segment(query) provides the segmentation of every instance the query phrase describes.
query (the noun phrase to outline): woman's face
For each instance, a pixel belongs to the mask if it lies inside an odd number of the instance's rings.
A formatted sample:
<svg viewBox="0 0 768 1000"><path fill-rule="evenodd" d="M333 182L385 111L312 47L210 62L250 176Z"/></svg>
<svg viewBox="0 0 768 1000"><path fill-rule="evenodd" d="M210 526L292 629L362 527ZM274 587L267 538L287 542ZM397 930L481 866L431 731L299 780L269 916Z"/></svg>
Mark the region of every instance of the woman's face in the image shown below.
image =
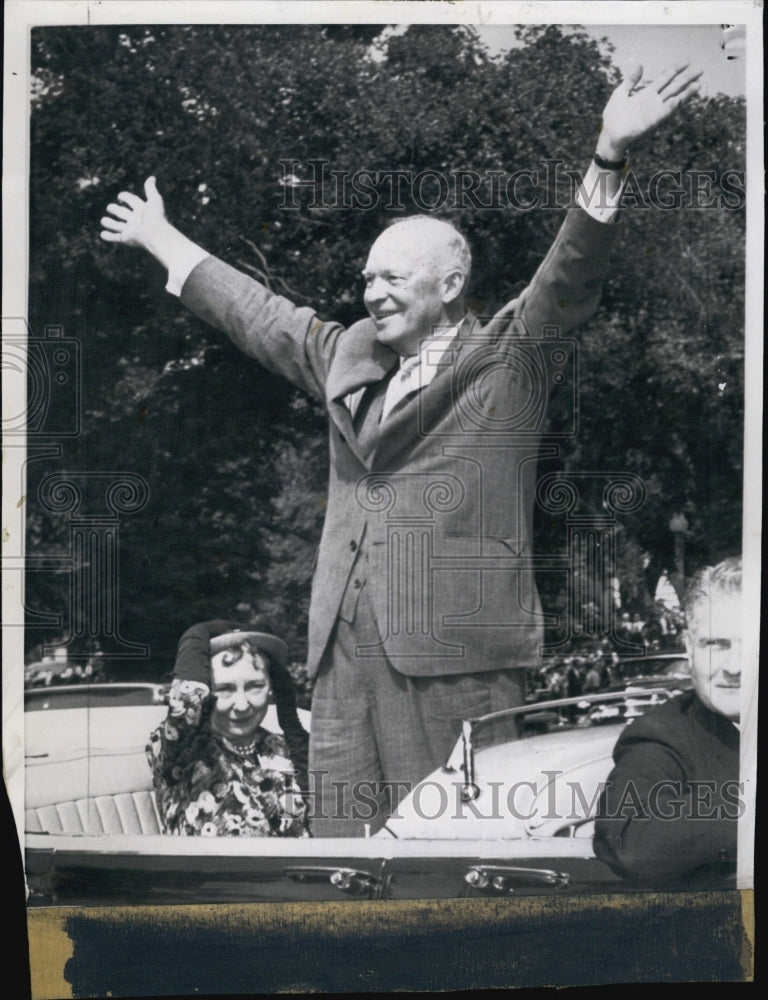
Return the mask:
<svg viewBox="0 0 768 1000"><path fill-rule="evenodd" d="M270 694L270 687L266 659L259 653L253 654L247 649L241 651L225 650L212 657L212 692L215 698L215 703L211 718L211 729L235 744L248 742L253 736L267 713Z"/></svg>

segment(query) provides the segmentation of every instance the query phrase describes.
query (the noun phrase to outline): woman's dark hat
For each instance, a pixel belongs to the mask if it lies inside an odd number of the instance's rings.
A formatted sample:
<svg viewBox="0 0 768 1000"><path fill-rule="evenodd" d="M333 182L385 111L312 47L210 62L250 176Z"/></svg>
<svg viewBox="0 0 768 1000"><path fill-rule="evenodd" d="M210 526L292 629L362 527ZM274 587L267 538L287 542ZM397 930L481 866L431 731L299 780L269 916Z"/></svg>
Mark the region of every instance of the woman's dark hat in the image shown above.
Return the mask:
<svg viewBox="0 0 768 1000"><path fill-rule="evenodd" d="M226 633L210 638L210 655L213 656L227 649L235 647L247 641L257 649L267 655L269 659L284 666L288 656L288 648L284 641L273 634L267 632L246 630L227 631Z"/></svg>

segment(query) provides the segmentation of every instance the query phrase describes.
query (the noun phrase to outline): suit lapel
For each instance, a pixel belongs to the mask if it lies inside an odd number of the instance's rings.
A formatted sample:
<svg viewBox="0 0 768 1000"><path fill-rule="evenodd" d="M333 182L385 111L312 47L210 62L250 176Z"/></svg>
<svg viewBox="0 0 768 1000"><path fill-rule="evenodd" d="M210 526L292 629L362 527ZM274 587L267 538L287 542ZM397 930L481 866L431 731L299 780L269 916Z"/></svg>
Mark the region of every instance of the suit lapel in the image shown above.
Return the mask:
<svg viewBox="0 0 768 1000"><path fill-rule="evenodd" d="M375 325L371 319L365 319L347 329L341 338L331 364L326 385L326 394L329 417L346 439L351 449L362 464L369 468L371 454L366 457L357 437L350 412L344 400L351 393L382 380L397 362L397 354L380 344L376 338Z"/></svg>
<svg viewBox="0 0 768 1000"><path fill-rule="evenodd" d="M479 322L473 314L468 313L462 322L456 337L450 348L450 355L430 383L406 397L392 412L382 424L377 446L371 458L371 464L381 465L411 446L415 439L422 436L434 424L436 415L444 413L452 404L454 389L454 377L459 354L469 337L480 330Z"/></svg>
<svg viewBox="0 0 768 1000"><path fill-rule="evenodd" d="M367 468L378 465L390 455L410 446L422 429L432 425L432 413L436 410L442 412L450 405L454 372L458 355L468 338L481 328L474 314L468 313L462 322L452 349L452 357L428 385L407 397L382 425L376 447L366 454L357 437L345 397L359 389L381 381L398 362L396 353L380 344L376 338L375 324L369 318L354 324L343 334L330 367L326 388L329 417L344 437L360 462ZM421 418L417 407L421 407Z"/></svg>

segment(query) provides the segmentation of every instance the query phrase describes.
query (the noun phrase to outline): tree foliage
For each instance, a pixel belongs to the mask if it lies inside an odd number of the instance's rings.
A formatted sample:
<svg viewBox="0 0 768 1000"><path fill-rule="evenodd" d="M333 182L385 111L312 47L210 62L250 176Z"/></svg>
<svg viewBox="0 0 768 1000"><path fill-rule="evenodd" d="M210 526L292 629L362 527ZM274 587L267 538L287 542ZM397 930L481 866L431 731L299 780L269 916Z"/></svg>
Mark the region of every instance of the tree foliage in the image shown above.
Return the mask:
<svg viewBox="0 0 768 1000"><path fill-rule="evenodd" d="M324 510L326 469L324 417L318 408L186 313L162 290L165 277L150 259L98 240L99 219L120 190L140 191L143 178L155 173L171 219L199 244L323 316L350 323L364 314L357 276L372 240L394 213L380 197L369 209L317 206L306 188L293 189L297 208L285 208L287 167L306 180L311 160L325 160L333 170L478 171L486 199L489 171L543 170L541 161L558 159L562 170L584 170L598 133L600 111L617 78L608 56L582 32L527 26L505 57L491 57L471 28L423 25L384 35L381 26L134 26L34 30L31 135L30 324L37 332L54 323L81 341L85 365L83 430L57 461L30 461L28 552L66 552L66 524L39 505L35 489L50 470L127 470L143 476L150 488L147 506L121 522L120 622L124 636L153 646L147 675L167 672L178 635L195 619L269 612L287 635L296 660L304 656L310 576ZM648 486L648 503L621 523L624 553L650 553L649 583L672 558L668 516L679 509L689 517L689 567L739 548L742 469L744 218L740 209L683 207L628 209L601 309L579 336L579 435L565 442L551 468L637 472ZM562 219L563 209L491 210L460 203L440 211L467 234L476 261L470 297L477 312L487 315L522 288L543 257ZM655 170L712 170L716 195L723 171L743 169L744 102L720 97L696 100L633 151L633 169L642 188ZM67 574L30 573L27 591L29 612L62 612L67 602ZM563 522L538 517L538 544L543 551L563 551ZM55 637L55 628L30 628L30 644ZM402 212L419 210L407 191Z"/></svg>

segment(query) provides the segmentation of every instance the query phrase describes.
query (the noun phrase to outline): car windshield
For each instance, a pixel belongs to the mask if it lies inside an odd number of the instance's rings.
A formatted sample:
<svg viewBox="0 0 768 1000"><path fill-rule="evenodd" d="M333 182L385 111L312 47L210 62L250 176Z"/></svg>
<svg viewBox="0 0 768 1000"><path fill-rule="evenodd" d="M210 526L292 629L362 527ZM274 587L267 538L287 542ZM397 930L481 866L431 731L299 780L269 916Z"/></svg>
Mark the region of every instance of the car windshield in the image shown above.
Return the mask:
<svg viewBox="0 0 768 1000"><path fill-rule="evenodd" d="M154 683L117 683L59 685L40 688L26 688L24 695L24 707L26 712L70 708L91 708L125 706L154 705L163 704L167 693L168 686Z"/></svg>
<svg viewBox="0 0 768 1000"><path fill-rule="evenodd" d="M557 732L588 729L597 726L623 724L641 715L649 708L662 703L692 687L686 656L663 656L622 662L620 677L608 690L585 693L563 698L529 699L525 705L462 720L460 736L445 766L445 770L461 774L464 785L463 797L468 800L474 797L477 788L476 757L479 751L503 745L511 741Z"/></svg>

